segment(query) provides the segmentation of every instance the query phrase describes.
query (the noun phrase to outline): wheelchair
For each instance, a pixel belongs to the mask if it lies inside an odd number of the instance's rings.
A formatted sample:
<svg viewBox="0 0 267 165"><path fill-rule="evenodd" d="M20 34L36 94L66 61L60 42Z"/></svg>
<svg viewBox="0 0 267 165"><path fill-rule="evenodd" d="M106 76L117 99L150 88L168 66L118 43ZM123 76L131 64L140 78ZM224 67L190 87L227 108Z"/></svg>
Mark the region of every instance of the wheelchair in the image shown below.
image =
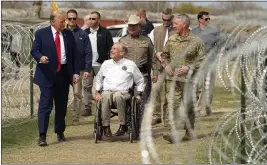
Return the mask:
<svg viewBox="0 0 267 165"><path fill-rule="evenodd" d="M141 105L137 104L136 99L134 94L134 90L131 89L130 92L131 96L130 98L126 100L126 107L125 111L126 123L128 129L127 132L129 135L129 139L132 144L133 140L137 140L139 136L140 132L141 120L142 117L140 111L140 106ZM95 143L96 143L100 140L102 140L103 132L102 126L101 111L101 103L97 103L96 106L95 116L94 121L94 135ZM111 107L111 118L115 116L118 116L118 113L112 110L112 109L116 109L115 105L112 105Z"/></svg>

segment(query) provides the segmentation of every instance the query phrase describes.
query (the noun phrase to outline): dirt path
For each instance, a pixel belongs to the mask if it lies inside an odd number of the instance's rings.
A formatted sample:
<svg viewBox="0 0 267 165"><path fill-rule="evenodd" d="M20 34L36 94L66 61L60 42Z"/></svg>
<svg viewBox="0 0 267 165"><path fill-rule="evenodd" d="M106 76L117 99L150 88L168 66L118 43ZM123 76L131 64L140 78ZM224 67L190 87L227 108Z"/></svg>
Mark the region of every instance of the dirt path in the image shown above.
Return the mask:
<svg viewBox="0 0 267 165"><path fill-rule="evenodd" d="M140 141L131 144L128 139L128 134L122 137L112 137L97 144L94 143L93 132L93 117L89 118L82 118L81 125L73 126L67 126L65 133L67 140L66 142L58 144L57 142L56 135L52 132L52 128L50 128L47 141L49 145L48 147L41 147L37 146L37 139L30 144L29 146L9 149L2 152L2 163L22 163L20 164L28 163L32 164L43 163L51 163L62 164L66 163L77 164L75 163L84 164L110 164L108 163L117 164L140 164L142 163L140 155ZM221 112L217 111L208 117L200 117L197 123L196 134L200 137L190 142L183 142L179 144L179 151L175 152L179 155L178 159L181 163L185 163L191 160L196 163L208 163L208 146L211 139L209 135L212 131L218 118L225 114L225 109ZM173 149L173 145L163 140L162 135L168 132L169 129L160 125L153 128L153 139L159 156L162 163L172 163ZM112 119L112 131L114 134L118 127L118 118L116 117ZM180 129L181 137L184 133L184 129Z"/></svg>

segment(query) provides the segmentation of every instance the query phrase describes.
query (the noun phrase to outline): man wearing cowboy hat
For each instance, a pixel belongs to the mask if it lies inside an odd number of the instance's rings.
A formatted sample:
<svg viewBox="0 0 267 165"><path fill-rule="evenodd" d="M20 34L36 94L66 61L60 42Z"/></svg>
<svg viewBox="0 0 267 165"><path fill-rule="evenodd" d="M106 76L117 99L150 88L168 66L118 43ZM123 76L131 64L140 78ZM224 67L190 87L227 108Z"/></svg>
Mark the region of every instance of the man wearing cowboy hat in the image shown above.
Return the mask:
<svg viewBox="0 0 267 165"><path fill-rule="evenodd" d="M158 73L157 74L156 61L154 55L154 47L149 37L146 37L142 35L140 35L141 29L141 21L139 17L135 15L130 15L129 19L128 20L128 35L121 38L119 41L120 42L128 49L128 54L124 57L131 60L135 62L144 77L144 81L146 84L144 92L141 99L141 115L143 114L144 106L148 100L151 90L151 68L153 72L153 82L156 82Z"/></svg>

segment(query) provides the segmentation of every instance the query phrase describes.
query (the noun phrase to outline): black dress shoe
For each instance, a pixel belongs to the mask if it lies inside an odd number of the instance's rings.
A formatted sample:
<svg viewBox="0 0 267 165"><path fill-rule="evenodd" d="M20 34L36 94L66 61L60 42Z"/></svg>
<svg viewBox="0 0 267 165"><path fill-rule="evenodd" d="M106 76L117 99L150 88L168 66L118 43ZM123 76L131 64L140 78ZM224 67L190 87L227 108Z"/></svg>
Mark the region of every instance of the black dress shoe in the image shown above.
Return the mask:
<svg viewBox="0 0 267 165"><path fill-rule="evenodd" d="M87 105L86 104L84 111L83 110L82 116L92 116L92 112L90 107Z"/></svg>
<svg viewBox="0 0 267 165"><path fill-rule="evenodd" d="M46 137L45 135L40 135L38 141L38 145L41 146L47 146Z"/></svg>
<svg viewBox="0 0 267 165"><path fill-rule="evenodd" d="M63 132L61 133L57 133L57 138L59 142L67 141L66 140L66 139Z"/></svg>
<svg viewBox="0 0 267 165"><path fill-rule="evenodd" d="M120 127L119 128L115 134L115 136L120 136L125 134L126 131L127 133L127 126L125 125L120 125Z"/></svg>
<svg viewBox="0 0 267 165"><path fill-rule="evenodd" d="M108 137L112 136L112 135L111 131L110 126L103 126L103 131L105 136Z"/></svg>

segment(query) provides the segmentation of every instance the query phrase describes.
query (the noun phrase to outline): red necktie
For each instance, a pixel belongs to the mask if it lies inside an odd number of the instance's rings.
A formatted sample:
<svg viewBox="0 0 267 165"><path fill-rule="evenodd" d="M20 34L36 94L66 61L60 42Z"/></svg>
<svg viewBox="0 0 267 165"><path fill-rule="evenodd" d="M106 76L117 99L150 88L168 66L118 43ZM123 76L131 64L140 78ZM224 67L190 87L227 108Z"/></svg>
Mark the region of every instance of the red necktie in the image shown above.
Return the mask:
<svg viewBox="0 0 267 165"><path fill-rule="evenodd" d="M55 43L57 55L58 64L57 67L57 72L60 71L61 65L61 48L60 43L59 32L56 32Z"/></svg>

